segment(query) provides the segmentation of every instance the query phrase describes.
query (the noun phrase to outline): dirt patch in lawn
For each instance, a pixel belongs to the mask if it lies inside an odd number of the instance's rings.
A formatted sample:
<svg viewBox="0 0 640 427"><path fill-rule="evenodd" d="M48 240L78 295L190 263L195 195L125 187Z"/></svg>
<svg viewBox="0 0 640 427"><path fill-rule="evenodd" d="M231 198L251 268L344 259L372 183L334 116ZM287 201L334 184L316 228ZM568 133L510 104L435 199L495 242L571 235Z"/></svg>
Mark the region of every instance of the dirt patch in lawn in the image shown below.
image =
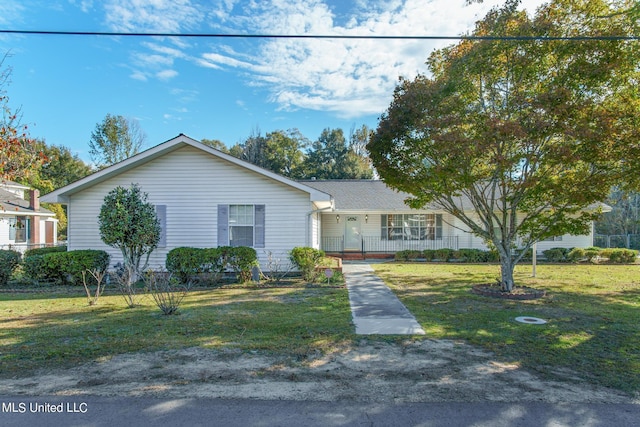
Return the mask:
<svg viewBox="0 0 640 427"><path fill-rule="evenodd" d="M443 340L426 340L391 343L363 339L355 345L327 355L274 356L260 353L200 348L118 355L70 369L42 371L25 378L0 378L0 395L47 395L70 396L74 395L131 396L274 399L328 401L389 402L491 401L504 402L524 401L561 402L636 403L640 401L617 391L592 385L568 372L554 372L545 379L514 364L498 361L492 354L463 343Z"/></svg>

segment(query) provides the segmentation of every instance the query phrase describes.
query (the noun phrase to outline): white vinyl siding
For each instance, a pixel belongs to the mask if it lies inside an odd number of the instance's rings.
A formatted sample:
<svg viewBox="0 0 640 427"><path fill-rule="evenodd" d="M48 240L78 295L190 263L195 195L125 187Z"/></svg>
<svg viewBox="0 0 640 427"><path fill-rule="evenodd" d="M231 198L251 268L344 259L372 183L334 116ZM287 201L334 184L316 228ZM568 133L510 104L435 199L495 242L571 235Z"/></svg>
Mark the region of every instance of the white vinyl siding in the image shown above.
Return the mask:
<svg viewBox="0 0 640 427"><path fill-rule="evenodd" d="M166 155L162 156L70 196L69 207L69 249L104 249L111 254L113 264L121 259L119 251L103 244L100 240L97 219L105 195L118 185L127 187L134 183L139 184L142 191L148 193L148 200L152 205L166 205L166 247L159 247L151 254L150 265L154 267L164 266L167 252L173 248L182 246L199 247L218 247L218 205L265 205L267 213L264 217L264 248L257 249L258 256L263 264L268 251L284 259L293 247L305 245L307 237L306 220L311 209L310 194L231 163L192 147L182 147Z"/></svg>

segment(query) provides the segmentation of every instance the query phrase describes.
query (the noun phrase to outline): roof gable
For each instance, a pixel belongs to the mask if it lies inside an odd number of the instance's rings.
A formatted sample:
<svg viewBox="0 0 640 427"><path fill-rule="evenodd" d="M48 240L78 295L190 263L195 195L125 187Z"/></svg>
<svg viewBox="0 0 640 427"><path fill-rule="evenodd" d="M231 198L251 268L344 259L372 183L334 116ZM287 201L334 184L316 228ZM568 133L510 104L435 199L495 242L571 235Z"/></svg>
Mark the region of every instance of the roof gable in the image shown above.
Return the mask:
<svg viewBox="0 0 640 427"><path fill-rule="evenodd" d="M301 191L309 193L311 201L331 201L331 196L317 189L289 179L222 152L206 145L183 134L181 134L174 138L118 163L101 170L66 186L49 193L40 199L45 202L56 203L68 203L68 197L75 193L79 192L127 171L134 169L160 157L167 155L176 150L186 146L191 146L201 151L205 154L211 155L226 161L238 167L258 174Z"/></svg>

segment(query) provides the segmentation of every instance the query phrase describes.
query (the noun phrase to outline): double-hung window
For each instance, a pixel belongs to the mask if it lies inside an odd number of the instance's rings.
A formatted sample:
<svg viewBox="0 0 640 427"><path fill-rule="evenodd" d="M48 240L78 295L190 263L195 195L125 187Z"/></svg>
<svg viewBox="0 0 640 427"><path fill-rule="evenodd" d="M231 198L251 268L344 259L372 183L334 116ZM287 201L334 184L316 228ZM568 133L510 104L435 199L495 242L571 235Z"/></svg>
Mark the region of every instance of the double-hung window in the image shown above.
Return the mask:
<svg viewBox="0 0 640 427"><path fill-rule="evenodd" d="M229 229L229 246L244 246L253 247L254 239L254 205L229 205L229 215L228 219Z"/></svg>
<svg viewBox="0 0 640 427"><path fill-rule="evenodd" d="M218 246L245 246L257 248L264 248L265 242L265 205L218 205Z"/></svg>

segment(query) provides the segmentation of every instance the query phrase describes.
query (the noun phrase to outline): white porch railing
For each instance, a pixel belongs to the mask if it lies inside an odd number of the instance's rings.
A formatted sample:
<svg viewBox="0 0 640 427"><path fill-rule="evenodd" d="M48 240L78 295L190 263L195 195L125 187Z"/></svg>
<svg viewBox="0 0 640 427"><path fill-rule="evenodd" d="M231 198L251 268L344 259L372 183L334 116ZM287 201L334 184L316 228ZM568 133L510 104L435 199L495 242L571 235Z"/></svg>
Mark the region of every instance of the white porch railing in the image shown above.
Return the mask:
<svg viewBox="0 0 640 427"><path fill-rule="evenodd" d="M440 249L446 248L458 250L458 236L446 236L433 240L387 240L377 236L361 236L360 248L348 248L347 251L356 251L364 253L394 253L404 250L413 250ZM345 252L344 237L340 236L338 237L323 237L321 250L331 253L338 253Z"/></svg>

